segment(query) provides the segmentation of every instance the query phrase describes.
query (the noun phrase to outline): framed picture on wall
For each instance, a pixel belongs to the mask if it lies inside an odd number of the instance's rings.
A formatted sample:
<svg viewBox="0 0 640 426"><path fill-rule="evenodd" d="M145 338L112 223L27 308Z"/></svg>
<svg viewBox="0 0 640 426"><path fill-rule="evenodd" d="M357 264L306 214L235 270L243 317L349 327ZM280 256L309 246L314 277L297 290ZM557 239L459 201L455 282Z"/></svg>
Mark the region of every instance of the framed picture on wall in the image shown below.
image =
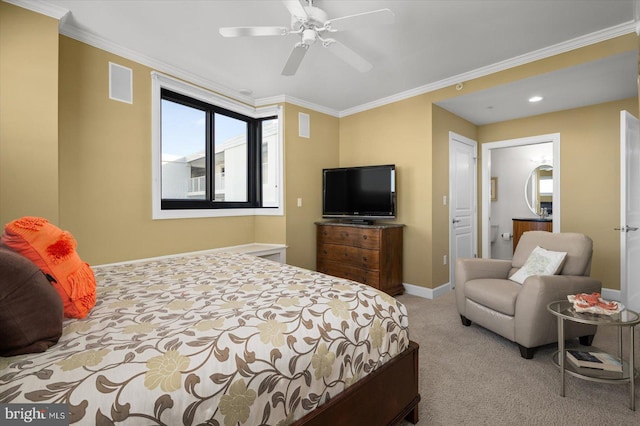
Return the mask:
<svg viewBox="0 0 640 426"><path fill-rule="evenodd" d="M490 196L491 201L497 201L497 177L491 177Z"/></svg>

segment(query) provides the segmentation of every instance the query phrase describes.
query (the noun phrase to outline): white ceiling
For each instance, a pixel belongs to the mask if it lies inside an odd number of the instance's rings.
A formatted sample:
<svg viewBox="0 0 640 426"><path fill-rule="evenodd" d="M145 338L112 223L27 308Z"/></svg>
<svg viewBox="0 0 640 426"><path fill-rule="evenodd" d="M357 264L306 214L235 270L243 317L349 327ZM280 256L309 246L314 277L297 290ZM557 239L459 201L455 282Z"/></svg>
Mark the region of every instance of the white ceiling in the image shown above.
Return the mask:
<svg viewBox="0 0 640 426"><path fill-rule="evenodd" d="M637 74L638 52L630 51L553 72L532 77L489 89L455 97L438 103L443 108L478 125L486 124L590 105L633 97L638 94ZM532 104L528 100L533 96L541 96L544 100Z"/></svg>
<svg viewBox="0 0 640 426"><path fill-rule="evenodd" d="M371 72L359 73L318 44L312 45L295 76L286 77L279 74L298 36L223 38L217 30L222 26L290 26L290 14L280 0L198 0L129 0L41 0L37 6L32 0L6 0L32 9L47 8L67 14L61 22L61 33L228 95L258 105L277 97L339 116L404 97L459 83L475 77L633 31L633 0L397 0L383 1L315 0L313 5L323 9L332 18L384 8L392 9L396 24L377 27L364 27L337 33L336 38L359 53L373 64ZM545 89L545 101L537 105L537 113L544 112L545 104L563 109L563 99L585 104L629 97L637 94L636 78L637 56L625 53L605 60L514 83L494 90L459 97L441 104L471 121L481 123L511 118L521 97L540 87ZM584 86L579 85L580 76L589 76Z"/></svg>

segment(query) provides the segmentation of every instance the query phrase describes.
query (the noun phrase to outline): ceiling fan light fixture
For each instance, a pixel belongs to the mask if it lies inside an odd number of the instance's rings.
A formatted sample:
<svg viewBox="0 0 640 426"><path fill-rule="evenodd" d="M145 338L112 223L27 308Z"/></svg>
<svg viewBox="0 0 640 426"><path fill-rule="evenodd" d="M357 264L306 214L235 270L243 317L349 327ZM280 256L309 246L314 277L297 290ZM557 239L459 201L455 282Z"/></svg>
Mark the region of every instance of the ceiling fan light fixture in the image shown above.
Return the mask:
<svg viewBox="0 0 640 426"><path fill-rule="evenodd" d="M309 47L319 40L324 48L331 46L330 51L339 58L360 72L369 72L372 68L372 64L350 48L339 42L326 36L336 32L360 26L390 24L394 22L394 13L388 9L374 10L336 18L329 20L326 11L314 6L313 0L282 0L291 15L291 28L277 27L223 27L219 29L220 34L225 37L256 36L280 36L296 34L300 36L300 40L293 48L281 73L286 76L291 76L295 74Z"/></svg>
<svg viewBox="0 0 640 426"><path fill-rule="evenodd" d="M302 33L302 43L307 45L308 46L314 44L317 38L317 35L315 30L311 29L305 29Z"/></svg>

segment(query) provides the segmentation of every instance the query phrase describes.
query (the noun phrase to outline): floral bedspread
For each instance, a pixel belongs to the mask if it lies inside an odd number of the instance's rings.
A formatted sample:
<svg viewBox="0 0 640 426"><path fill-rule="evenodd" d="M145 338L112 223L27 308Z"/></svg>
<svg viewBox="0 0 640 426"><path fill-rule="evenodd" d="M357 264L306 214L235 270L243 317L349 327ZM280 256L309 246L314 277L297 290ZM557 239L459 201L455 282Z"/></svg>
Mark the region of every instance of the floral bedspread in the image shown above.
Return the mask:
<svg viewBox="0 0 640 426"><path fill-rule="evenodd" d="M69 405L71 422L85 425L138 424L286 425L300 418L407 348L409 340L406 308L393 298L368 286L235 252L182 256L94 268L99 290L97 303L87 318L65 320L63 335L57 344L44 353L0 358L0 403L65 403Z"/></svg>

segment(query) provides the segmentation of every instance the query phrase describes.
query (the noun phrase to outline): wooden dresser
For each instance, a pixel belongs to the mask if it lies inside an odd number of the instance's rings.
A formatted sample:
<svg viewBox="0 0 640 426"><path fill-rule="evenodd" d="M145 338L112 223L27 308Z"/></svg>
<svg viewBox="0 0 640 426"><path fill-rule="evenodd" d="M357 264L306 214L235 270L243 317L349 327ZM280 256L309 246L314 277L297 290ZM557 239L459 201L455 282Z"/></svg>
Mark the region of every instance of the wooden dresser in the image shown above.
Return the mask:
<svg viewBox="0 0 640 426"><path fill-rule="evenodd" d="M520 238L524 232L537 230L542 231L552 232L552 219L524 218L513 218L513 247L514 253Z"/></svg>
<svg viewBox="0 0 640 426"><path fill-rule="evenodd" d="M326 222L317 222L316 268L319 272L363 283L383 291L391 295L403 294L402 275L403 224L370 225L366 225Z"/></svg>

